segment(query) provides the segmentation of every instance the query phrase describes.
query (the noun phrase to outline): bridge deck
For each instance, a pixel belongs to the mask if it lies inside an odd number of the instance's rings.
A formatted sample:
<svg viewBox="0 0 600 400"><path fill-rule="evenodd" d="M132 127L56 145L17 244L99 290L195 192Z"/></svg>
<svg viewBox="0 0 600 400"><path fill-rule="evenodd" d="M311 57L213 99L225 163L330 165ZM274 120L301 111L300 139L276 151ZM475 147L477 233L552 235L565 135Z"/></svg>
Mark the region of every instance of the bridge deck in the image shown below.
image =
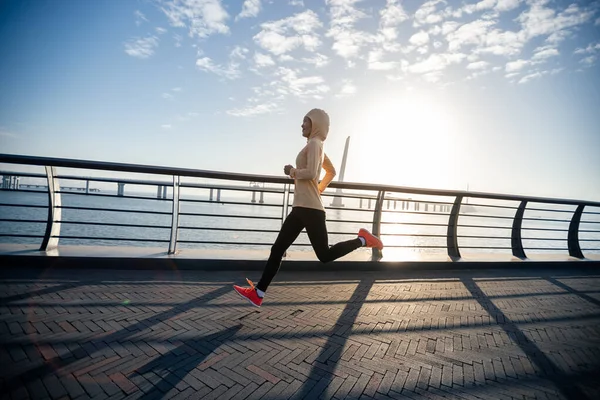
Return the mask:
<svg viewBox="0 0 600 400"><path fill-rule="evenodd" d="M244 399L330 398L375 399L425 398L429 399L600 398L600 273L591 270L423 271L320 273L280 272L260 310L247 304L232 291L231 284L244 282L245 272L56 270L2 269L0 273L0 391L6 399L163 398ZM258 279L257 272L250 272L250 278Z"/></svg>

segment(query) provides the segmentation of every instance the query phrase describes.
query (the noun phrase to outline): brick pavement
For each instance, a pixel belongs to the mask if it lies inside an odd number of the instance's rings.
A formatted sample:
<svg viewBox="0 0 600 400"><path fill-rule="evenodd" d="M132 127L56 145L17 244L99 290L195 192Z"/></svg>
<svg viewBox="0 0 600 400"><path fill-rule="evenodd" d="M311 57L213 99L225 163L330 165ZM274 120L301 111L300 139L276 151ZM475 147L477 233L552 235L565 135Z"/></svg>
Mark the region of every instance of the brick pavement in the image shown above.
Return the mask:
<svg viewBox="0 0 600 400"><path fill-rule="evenodd" d="M0 386L3 399L171 398L176 399L441 399L600 399L600 272L547 270L404 272L279 273L260 310L245 303L230 289L233 283L244 283L245 272L156 271L2 270L0 276Z"/></svg>

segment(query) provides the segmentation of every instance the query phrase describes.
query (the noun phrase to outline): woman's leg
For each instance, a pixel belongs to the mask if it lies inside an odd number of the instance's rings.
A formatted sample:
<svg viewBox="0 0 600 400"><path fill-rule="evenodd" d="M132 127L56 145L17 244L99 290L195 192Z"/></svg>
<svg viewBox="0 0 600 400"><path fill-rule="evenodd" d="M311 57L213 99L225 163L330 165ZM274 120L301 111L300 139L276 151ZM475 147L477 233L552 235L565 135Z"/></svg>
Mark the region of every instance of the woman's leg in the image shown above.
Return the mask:
<svg viewBox="0 0 600 400"><path fill-rule="evenodd" d="M354 239L338 243L331 247L328 246L328 235L326 227L326 215L324 211L313 209L305 209L301 210L300 216L303 221L311 243L319 260L325 263L335 260L357 249L363 245L359 238Z"/></svg>
<svg viewBox="0 0 600 400"><path fill-rule="evenodd" d="M261 278L256 288L264 292L267 288L278 271L280 267L283 256L285 252L297 238L304 227L302 219L298 216L298 212L296 208L293 208L291 213L287 216L275 242L271 249L270 255L265 267Z"/></svg>

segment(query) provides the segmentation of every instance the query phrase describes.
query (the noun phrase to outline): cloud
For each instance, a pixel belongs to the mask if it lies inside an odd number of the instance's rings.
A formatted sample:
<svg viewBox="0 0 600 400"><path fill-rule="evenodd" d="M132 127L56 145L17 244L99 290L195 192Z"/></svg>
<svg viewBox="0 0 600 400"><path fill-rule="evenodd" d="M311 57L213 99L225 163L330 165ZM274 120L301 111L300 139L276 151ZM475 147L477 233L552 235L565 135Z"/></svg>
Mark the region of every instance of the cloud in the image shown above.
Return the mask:
<svg viewBox="0 0 600 400"><path fill-rule="evenodd" d="M530 9L517 16L516 21L521 23L524 35L526 39L530 39L539 36L552 34L584 23L590 19L593 15L595 11L580 9L577 4L572 4L563 11L558 13L553 9L546 7L548 0L532 0Z"/></svg>
<svg viewBox="0 0 600 400"><path fill-rule="evenodd" d="M421 31L411 36L409 40L410 43L417 46L421 46L427 44L429 41L429 37L428 33L424 31Z"/></svg>
<svg viewBox="0 0 600 400"><path fill-rule="evenodd" d="M144 59L148 58L154 54L154 50L158 45L158 38L154 36L149 36L145 38L135 38L130 40L124 44L125 52L130 56L139 58Z"/></svg>
<svg viewBox="0 0 600 400"><path fill-rule="evenodd" d="M346 79L342 81L342 86L339 92L334 96L338 98L348 97L354 95L357 91L357 87L353 84L352 80Z"/></svg>
<svg viewBox="0 0 600 400"><path fill-rule="evenodd" d="M505 67L505 71L510 73L511 72L519 71L520 70L524 67L530 64L530 61L524 60L516 60L518 61L508 62Z"/></svg>
<svg viewBox="0 0 600 400"><path fill-rule="evenodd" d="M174 98L174 96L168 93L163 93L162 96L165 100L173 100Z"/></svg>
<svg viewBox="0 0 600 400"><path fill-rule="evenodd" d="M138 10L134 11L135 23L138 27L139 26L144 22L148 22L148 20L142 12Z"/></svg>
<svg viewBox="0 0 600 400"><path fill-rule="evenodd" d="M398 47L396 41L398 37L398 32L397 27L405 21L409 19L409 17L398 0L387 0L386 6L380 11L380 20L378 36L383 44L383 48L388 51L395 51Z"/></svg>
<svg viewBox="0 0 600 400"><path fill-rule="evenodd" d="M261 68L264 67L269 66L273 66L275 65L275 61L271 58L271 56L259 53L255 53L254 57L254 61L257 67Z"/></svg>
<svg viewBox="0 0 600 400"><path fill-rule="evenodd" d="M532 58L532 60L539 61L544 60L551 57L558 56L560 54L558 50L557 49L550 46L544 46L536 49Z"/></svg>
<svg viewBox="0 0 600 400"><path fill-rule="evenodd" d="M262 30L254 36L254 40L259 46L275 55L282 55L291 51L299 47L303 47L309 51L314 51L322 44L316 32L322 25L317 14L310 10L308 10L280 20L267 22L260 25Z"/></svg>
<svg viewBox="0 0 600 400"><path fill-rule="evenodd" d="M496 7L496 0L483 0L481 1L473 4L469 4L464 7L460 10L468 14L470 14L487 10L494 8L495 5Z"/></svg>
<svg viewBox="0 0 600 400"><path fill-rule="evenodd" d="M594 25L596 26L600 26L600 17L596 19Z"/></svg>
<svg viewBox="0 0 600 400"><path fill-rule="evenodd" d="M305 63L313 65L318 68L327 65L329 62L329 58L323 54L317 53L312 57L310 58L304 58L300 59Z"/></svg>
<svg viewBox="0 0 600 400"><path fill-rule="evenodd" d="M449 50L452 51L458 50L465 45L480 44L484 41L490 27L496 24L492 21L478 20L465 24L450 32L445 36L449 44Z"/></svg>
<svg viewBox="0 0 600 400"><path fill-rule="evenodd" d="M179 87L175 87L171 89L172 91L176 92L180 92L182 89Z"/></svg>
<svg viewBox="0 0 600 400"><path fill-rule="evenodd" d="M488 65L489 67L489 63L485 61L476 61L478 62L473 62L468 64L466 68L470 70L478 70L485 69Z"/></svg>
<svg viewBox="0 0 600 400"><path fill-rule="evenodd" d="M242 7L242 11L240 13L236 18L236 20L244 18L256 17L259 13L261 9L261 0L245 0Z"/></svg>
<svg viewBox="0 0 600 400"><path fill-rule="evenodd" d="M594 53L598 51L600 51L600 42L594 44L590 44L585 48L577 48L574 52L574 54L589 54Z"/></svg>
<svg viewBox="0 0 600 400"><path fill-rule="evenodd" d="M289 3L289 5L294 6L304 7L304 3L303 0L290 0Z"/></svg>
<svg viewBox="0 0 600 400"><path fill-rule="evenodd" d="M600 53L600 42L596 43L590 43L587 47L583 48L577 48L574 52L574 54L580 55L584 55L586 56L579 61L582 65L586 67L590 67L594 65Z"/></svg>
<svg viewBox="0 0 600 400"><path fill-rule="evenodd" d="M326 4L330 6L329 15L330 13L330 27L326 35L327 37L331 37L333 41L332 49L341 57L345 59L351 59L358 56L361 48L367 43L373 41L373 36L366 32L361 32L355 28L355 22L368 16L353 6L360 0L326 0Z"/></svg>
<svg viewBox="0 0 600 400"><path fill-rule="evenodd" d="M181 47L183 39L183 37L177 34L176 33L173 37L175 41L175 47Z"/></svg>
<svg viewBox="0 0 600 400"><path fill-rule="evenodd" d="M535 72L530 74L529 74L521 78L518 82L519 84L523 84L535 79L542 77L544 74L538 71Z"/></svg>
<svg viewBox="0 0 600 400"><path fill-rule="evenodd" d="M246 53L247 55L250 51L246 48L239 46L235 46L231 52L230 53L230 58L233 59L246 59Z"/></svg>
<svg viewBox="0 0 600 400"><path fill-rule="evenodd" d="M374 50L370 52L368 58L368 69L373 70L392 70L398 68L401 62L395 61L381 61L382 57L385 55L384 51L380 49L381 50Z"/></svg>
<svg viewBox="0 0 600 400"><path fill-rule="evenodd" d="M442 15L435 13L437 4L443 3L443 0L432 0L424 3L421 6L415 13L414 18L414 26L417 26L429 24L434 24L442 21L443 19Z"/></svg>
<svg viewBox="0 0 600 400"><path fill-rule="evenodd" d="M514 9L518 7L522 1L523 0L498 0L496 5L494 8L496 11L503 12L509 11Z"/></svg>
<svg viewBox="0 0 600 400"><path fill-rule="evenodd" d="M187 28L191 37L205 38L213 34L225 34L229 33L229 29L225 21L230 17L221 4L221 0L160 0L161 9L170 22L171 26L183 28Z"/></svg>
<svg viewBox="0 0 600 400"><path fill-rule="evenodd" d="M161 35L166 33L167 31L167 29L160 27L156 27L155 30L157 33Z"/></svg>
<svg viewBox="0 0 600 400"><path fill-rule="evenodd" d="M454 53L452 54L433 54L424 60L408 66L408 72L419 74L426 74L434 72L440 72L450 65L455 63L459 63L467 56L460 53ZM436 73L437 74L430 74L428 80L434 82L439 80L440 74Z"/></svg>
<svg viewBox="0 0 600 400"><path fill-rule="evenodd" d="M280 78L280 81L276 83L277 92L284 95L289 95L301 98L319 98L330 90L329 86L325 84L325 80L320 76L309 76L299 77L298 75L301 71L283 67L279 67L279 68L275 75Z"/></svg>
<svg viewBox="0 0 600 400"><path fill-rule="evenodd" d="M172 125L170 124L164 124L160 126L162 127L161 128L168 130L172 129Z"/></svg>
<svg viewBox="0 0 600 400"><path fill-rule="evenodd" d="M249 117L273 112L278 110L279 106L273 102L267 102L269 103L258 104L249 106L242 108L232 109L227 111L227 114L238 117Z"/></svg>
<svg viewBox="0 0 600 400"><path fill-rule="evenodd" d="M239 64L232 62L225 66L215 64L211 58L207 57L203 57L196 60L196 65L199 69L207 72L211 72L219 76L232 80L240 77Z"/></svg>

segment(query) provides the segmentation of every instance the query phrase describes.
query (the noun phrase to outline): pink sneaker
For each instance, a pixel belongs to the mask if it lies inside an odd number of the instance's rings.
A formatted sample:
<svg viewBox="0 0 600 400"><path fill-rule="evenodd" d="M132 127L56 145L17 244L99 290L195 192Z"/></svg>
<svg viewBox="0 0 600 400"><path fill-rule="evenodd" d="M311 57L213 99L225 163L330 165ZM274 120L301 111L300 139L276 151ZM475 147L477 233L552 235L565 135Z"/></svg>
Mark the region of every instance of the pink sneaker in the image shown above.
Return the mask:
<svg viewBox="0 0 600 400"><path fill-rule="evenodd" d="M363 228L362 227L359 231L358 236L363 238L364 239L366 243L366 247L376 248L380 250L382 250L384 246L383 245L382 241L377 237L373 235L367 230Z"/></svg>
<svg viewBox="0 0 600 400"><path fill-rule="evenodd" d="M260 307L264 298L259 297L257 293L253 283L250 279L246 279L250 286L250 288L246 288L235 285L233 287L234 289L239 295L247 300L256 307Z"/></svg>

